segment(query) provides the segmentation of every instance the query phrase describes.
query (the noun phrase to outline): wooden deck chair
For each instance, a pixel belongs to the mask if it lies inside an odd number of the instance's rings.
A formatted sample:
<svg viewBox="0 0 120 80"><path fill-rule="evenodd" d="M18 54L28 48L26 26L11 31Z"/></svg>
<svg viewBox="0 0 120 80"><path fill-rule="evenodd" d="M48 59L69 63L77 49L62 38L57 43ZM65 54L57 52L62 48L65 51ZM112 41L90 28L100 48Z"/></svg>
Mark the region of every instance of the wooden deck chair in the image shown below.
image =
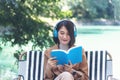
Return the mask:
<svg viewBox="0 0 120 80"><path fill-rule="evenodd" d="M85 51L88 63L88 72L89 80L112 80L112 58L110 54L106 51L86 51L86 53Z"/></svg>
<svg viewBox="0 0 120 80"><path fill-rule="evenodd" d="M39 51L28 51L30 52L26 52L20 55L19 65L18 72L18 77L19 75L18 80L43 80L43 63L44 57L43 52ZM22 57L25 56L26 54L26 60L22 60Z"/></svg>

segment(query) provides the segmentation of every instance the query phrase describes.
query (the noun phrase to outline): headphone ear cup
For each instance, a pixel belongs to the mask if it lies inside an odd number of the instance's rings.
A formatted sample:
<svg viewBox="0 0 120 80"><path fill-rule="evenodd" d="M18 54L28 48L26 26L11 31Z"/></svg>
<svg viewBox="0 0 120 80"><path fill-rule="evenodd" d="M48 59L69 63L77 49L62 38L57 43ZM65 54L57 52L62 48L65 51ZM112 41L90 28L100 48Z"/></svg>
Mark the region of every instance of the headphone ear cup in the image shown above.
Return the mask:
<svg viewBox="0 0 120 80"><path fill-rule="evenodd" d="M58 37L58 34L57 30L54 30L53 35L54 37Z"/></svg>
<svg viewBox="0 0 120 80"><path fill-rule="evenodd" d="M77 31L74 31L74 37L78 36L77 35Z"/></svg>

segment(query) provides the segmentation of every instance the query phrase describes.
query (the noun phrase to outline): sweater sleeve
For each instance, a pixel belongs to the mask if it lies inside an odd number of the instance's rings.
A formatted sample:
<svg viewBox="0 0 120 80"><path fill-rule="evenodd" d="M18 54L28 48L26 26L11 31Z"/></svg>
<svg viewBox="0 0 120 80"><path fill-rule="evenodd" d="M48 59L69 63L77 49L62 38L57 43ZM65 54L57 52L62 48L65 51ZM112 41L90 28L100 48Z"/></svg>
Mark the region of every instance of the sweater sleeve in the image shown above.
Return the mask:
<svg viewBox="0 0 120 80"><path fill-rule="evenodd" d="M47 50L46 50L44 54L44 80L53 80L54 76L54 74L51 69L47 66L47 61L49 58L48 54L49 54Z"/></svg>
<svg viewBox="0 0 120 80"><path fill-rule="evenodd" d="M88 65L85 53L84 49L83 48L83 53L82 57L83 59L82 63L79 64L79 68L81 69L79 69L83 74L83 80L88 80Z"/></svg>

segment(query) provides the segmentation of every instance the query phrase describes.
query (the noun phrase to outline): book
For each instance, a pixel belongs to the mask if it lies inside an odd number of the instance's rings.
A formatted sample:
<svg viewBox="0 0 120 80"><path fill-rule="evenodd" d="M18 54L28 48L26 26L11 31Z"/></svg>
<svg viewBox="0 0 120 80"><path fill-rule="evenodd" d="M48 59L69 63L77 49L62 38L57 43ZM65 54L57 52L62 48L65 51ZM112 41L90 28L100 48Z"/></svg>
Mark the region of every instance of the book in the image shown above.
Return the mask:
<svg viewBox="0 0 120 80"><path fill-rule="evenodd" d="M57 61L57 65L60 65L69 64L70 61L72 64L76 64L82 62L82 46L75 46L77 47L73 47L71 48L67 51L59 49L53 50L52 50L50 54L51 54L51 57L55 57L55 58L58 62Z"/></svg>

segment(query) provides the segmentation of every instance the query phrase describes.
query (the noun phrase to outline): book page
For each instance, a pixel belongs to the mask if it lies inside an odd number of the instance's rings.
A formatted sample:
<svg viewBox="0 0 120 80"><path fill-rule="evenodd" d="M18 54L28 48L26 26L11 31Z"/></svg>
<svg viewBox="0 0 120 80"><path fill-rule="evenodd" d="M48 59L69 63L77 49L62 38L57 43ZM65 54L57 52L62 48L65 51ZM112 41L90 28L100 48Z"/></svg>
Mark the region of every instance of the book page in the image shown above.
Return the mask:
<svg viewBox="0 0 120 80"><path fill-rule="evenodd" d="M54 58L58 61L57 64L60 65L68 64L70 60L72 64L74 64L82 62L82 47L80 46L76 46L78 47L73 47L71 48L67 51L59 49L55 50L52 50L51 53L51 57L56 57Z"/></svg>
<svg viewBox="0 0 120 80"><path fill-rule="evenodd" d="M68 57L72 64L74 64L82 62L82 48L83 47L80 46L76 47L70 50L68 56Z"/></svg>
<svg viewBox="0 0 120 80"><path fill-rule="evenodd" d="M55 50L51 52L51 56L54 57L56 57L54 58L58 61L57 64L61 65L68 64L68 59L66 53L62 50Z"/></svg>

